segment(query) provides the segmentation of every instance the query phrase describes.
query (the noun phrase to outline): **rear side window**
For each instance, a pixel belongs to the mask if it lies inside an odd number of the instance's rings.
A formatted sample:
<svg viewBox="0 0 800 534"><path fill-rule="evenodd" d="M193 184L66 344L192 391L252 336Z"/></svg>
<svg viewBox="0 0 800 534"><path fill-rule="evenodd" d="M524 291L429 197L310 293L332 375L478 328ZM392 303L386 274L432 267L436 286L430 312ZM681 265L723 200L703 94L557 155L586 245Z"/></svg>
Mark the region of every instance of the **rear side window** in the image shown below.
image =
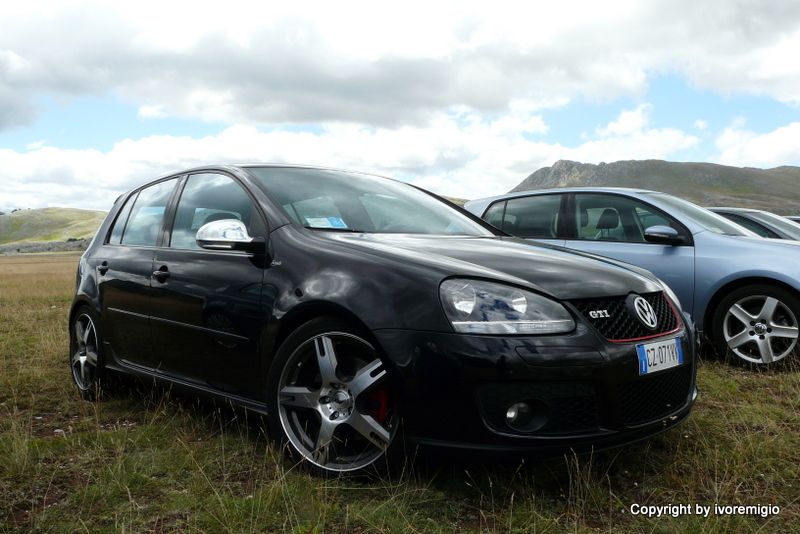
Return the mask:
<svg viewBox="0 0 800 534"><path fill-rule="evenodd" d="M133 205L121 242L123 245L156 246L159 232L162 226L164 214L171 195L178 179L170 179L153 185L141 190Z"/></svg>
<svg viewBox="0 0 800 534"><path fill-rule="evenodd" d="M513 235L526 238L552 239L557 237L558 231L559 215L562 195L538 195L534 196L509 199L505 209L502 230Z"/></svg>
<svg viewBox="0 0 800 534"><path fill-rule="evenodd" d="M254 235L254 230L251 224L258 216L251 198L235 180L226 175L207 173L189 176L180 198L171 236L170 247L184 249L201 249L196 241L196 234L199 228L207 223L221 220L234 219L244 222L250 235Z"/></svg>
<svg viewBox="0 0 800 534"><path fill-rule="evenodd" d="M120 211L113 226L109 239L109 244L117 245L121 243L122 235L132 207L135 201L137 195L134 194L126 201L124 206Z"/></svg>
<svg viewBox="0 0 800 534"><path fill-rule="evenodd" d="M483 219L490 224L498 228L502 229L504 212L505 212L506 202L504 201L493 203L483 215Z"/></svg>

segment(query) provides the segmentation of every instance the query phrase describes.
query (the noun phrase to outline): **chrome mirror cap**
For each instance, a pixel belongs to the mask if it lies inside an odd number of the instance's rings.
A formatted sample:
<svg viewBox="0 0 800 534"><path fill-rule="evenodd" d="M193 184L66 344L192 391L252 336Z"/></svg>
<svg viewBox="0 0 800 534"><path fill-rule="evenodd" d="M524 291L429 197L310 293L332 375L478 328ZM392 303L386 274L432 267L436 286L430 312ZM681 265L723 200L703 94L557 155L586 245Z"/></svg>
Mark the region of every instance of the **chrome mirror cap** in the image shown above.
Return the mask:
<svg viewBox="0 0 800 534"><path fill-rule="evenodd" d="M250 236L244 223L237 219L223 219L225 220L213 221L205 224L199 228L196 234L196 241L201 248L217 250L224 250L247 249L253 243L254 239Z"/></svg>
<svg viewBox="0 0 800 534"><path fill-rule="evenodd" d="M644 238L647 242L661 244L668 244L672 245L679 244L683 242L677 230L669 226L661 225L655 225L645 229L644 234Z"/></svg>

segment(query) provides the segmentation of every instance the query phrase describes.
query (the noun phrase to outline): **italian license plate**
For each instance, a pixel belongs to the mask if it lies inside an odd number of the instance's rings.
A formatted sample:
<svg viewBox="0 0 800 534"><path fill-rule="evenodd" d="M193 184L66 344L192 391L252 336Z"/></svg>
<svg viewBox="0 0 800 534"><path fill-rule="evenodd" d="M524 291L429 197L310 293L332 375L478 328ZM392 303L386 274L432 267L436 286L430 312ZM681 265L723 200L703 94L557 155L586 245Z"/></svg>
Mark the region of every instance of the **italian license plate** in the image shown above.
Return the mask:
<svg viewBox="0 0 800 534"><path fill-rule="evenodd" d="M639 363L639 374L642 375L650 374L678 366L684 362L684 357L680 338L675 338L653 343L643 344L636 345Z"/></svg>

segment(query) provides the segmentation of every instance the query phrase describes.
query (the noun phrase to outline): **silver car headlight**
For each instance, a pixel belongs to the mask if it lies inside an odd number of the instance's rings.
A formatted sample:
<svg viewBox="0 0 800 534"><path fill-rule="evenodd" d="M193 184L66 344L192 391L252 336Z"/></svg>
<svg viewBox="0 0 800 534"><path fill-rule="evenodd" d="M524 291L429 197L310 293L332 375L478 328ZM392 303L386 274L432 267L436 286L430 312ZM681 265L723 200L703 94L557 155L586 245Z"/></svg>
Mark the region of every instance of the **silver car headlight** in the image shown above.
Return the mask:
<svg viewBox="0 0 800 534"><path fill-rule="evenodd" d="M486 281L466 279L447 279L440 286L440 297L446 314L456 332L479 334L554 334L571 332L575 327L575 323L569 312L559 303L532 292L501 284Z"/></svg>

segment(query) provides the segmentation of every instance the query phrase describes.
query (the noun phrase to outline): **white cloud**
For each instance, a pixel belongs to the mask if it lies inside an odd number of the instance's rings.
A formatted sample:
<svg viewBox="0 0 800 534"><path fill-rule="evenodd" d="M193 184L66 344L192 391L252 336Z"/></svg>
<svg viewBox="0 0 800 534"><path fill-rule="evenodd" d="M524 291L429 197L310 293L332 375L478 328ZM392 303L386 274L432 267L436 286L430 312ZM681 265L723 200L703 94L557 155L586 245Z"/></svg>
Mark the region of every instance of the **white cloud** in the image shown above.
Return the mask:
<svg viewBox="0 0 800 534"><path fill-rule="evenodd" d="M257 4L236 1L203 5L193 2L110 2L73 0L36 3L0 2L0 131L33 122L45 97L117 96L134 105L140 118L189 117L221 124L219 134L198 138L165 135L121 140L107 151L67 149L31 143L24 152L0 148L0 204L20 207L54 205L107 208L119 192L162 173L208 162L277 161L331 165L392 175L453 196L474 197L507 191L535 169L563 158L591 162L649 158L677 158L700 142L697 136L674 128L656 128L649 124L650 103L627 110L571 147L548 141L542 109L564 106L576 98L588 103L645 95L649 78L664 72L687 78L692 85L720 93L749 92L800 106L800 3L780 1L687 0L531 3L441 2ZM717 138L720 161L741 164L778 164L799 160L796 123L768 134L754 134L738 121ZM313 125L312 132L297 131L296 124ZM693 124L698 136L706 124L700 119Z"/></svg>
<svg viewBox="0 0 800 534"><path fill-rule="evenodd" d="M598 135L605 137L630 134L641 131L649 121L649 115L653 106L648 103L644 103L631 110L623 110L616 119L604 127L598 129Z"/></svg>
<svg viewBox="0 0 800 534"><path fill-rule="evenodd" d="M143 105L138 108L137 113L139 117L144 118L162 118L167 116L162 105Z"/></svg>
<svg viewBox="0 0 800 534"><path fill-rule="evenodd" d="M625 0L607 2L569 1L554 3L410 2L389 6L360 0L343 5L328 2L261 4L233 0L225 3L56 1L35 4L7 2L0 5L0 128L29 123L34 118L39 95L73 96L115 93L142 107L143 117L150 111L235 124L342 121L375 125L425 124L443 112L462 106L484 113L504 113L519 98L536 104L540 109L577 98L600 100L643 94L652 73L671 72L687 77L693 85L722 93L743 91L771 96L783 102L800 105L800 63L794 59L800 46L800 3L780 1L676 0L643 3Z"/></svg>
<svg viewBox="0 0 800 534"><path fill-rule="evenodd" d="M47 141L42 139L43 140L39 140L26 144L25 147L28 150L37 150L43 147L47 144Z"/></svg>
<svg viewBox="0 0 800 534"><path fill-rule="evenodd" d="M800 161L800 122L794 122L766 133L757 133L746 129L743 121L735 121L732 125L724 130L716 139L716 146L719 151L716 160L721 163L730 165L772 167L784 165L788 162Z"/></svg>
<svg viewBox="0 0 800 534"><path fill-rule="evenodd" d="M317 164L378 173L413 182L441 194L473 198L507 191L536 169L560 159L574 159L590 162L670 156L697 143L695 137L673 129L649 129L645 123L586 141L574 147L545 142L540 136L548 127L540 117L518 106L516 111L489 120L472 111L438 115L426 126L372 127L354 123L329 123L316 133L280 128L262 131L251 125L233 125L215 135L199 138L171 136L156 136L119 141L108 151L63 149L45 146L24 152L0 149L0 168L4 168L3 200L6 205L25 207L57 205L107 209L117 195L145 181L170 172L209 163L278 162Z"/></svg>
<svg viewBox="0 0 800 534"><path fill-rule="evenodd" d="M700 131L705 131L708 127L708 123L706 120L700 119L696 119L693 124L694 128Z"/></svg>

